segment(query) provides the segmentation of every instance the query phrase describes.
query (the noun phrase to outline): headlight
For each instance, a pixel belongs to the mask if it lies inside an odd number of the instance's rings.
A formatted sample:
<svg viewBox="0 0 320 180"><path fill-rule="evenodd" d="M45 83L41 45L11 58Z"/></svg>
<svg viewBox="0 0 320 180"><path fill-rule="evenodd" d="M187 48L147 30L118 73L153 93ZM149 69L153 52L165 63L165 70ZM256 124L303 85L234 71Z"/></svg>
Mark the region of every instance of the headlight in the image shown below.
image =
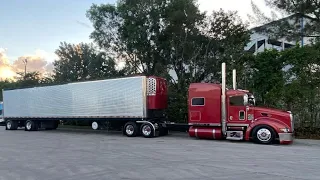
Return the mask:
<svg viewBox="0 0 320 180"><path fill-rule="evenodd" d="M290 131L290 129L288 128L282 128L279 130L285 133L291 132Z"/></svg>

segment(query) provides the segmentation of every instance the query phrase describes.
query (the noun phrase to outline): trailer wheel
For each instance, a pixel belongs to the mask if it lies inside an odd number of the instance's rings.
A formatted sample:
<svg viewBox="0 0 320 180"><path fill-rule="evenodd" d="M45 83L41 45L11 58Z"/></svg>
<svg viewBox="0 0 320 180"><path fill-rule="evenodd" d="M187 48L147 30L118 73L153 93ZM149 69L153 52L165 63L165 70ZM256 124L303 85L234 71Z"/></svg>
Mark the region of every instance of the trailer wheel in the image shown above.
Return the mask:
<svg viewBox="0 0 320 180"><path fill-rule="evenodd" d="M38 126L35 122L31 120L27 120L25 124L25 131L34 131L38 130Z"/></svg>
<svg viewBox="0 0 320 180"><path fill-rule="evenodd" d="M138 127L136 123L134 122L127 122L124 126L123 132L126 136L130 137L134 137L137 136L138 132Z"/></svg>
<svg viewBox="0 0 320 180"><path fill-rule="evenodd" d="M18 127L18 125L16 121L9 120L7 121L6 122L6 130L16 130Z"/></svg>
<svg viewBox="0 0 320 180"><path fill-rule="evenodd" d="M154 135L154 128L149 124L143 124L141 127L141 133L144 137L149 138L153 137Z"/></svg>
<svg viewBox="0 0 320 180"><path fill-rule="evenodd" d="M276 133L273 128L270 127L265 125L260 125L262 126L256 126L258 127L254 128L252 136L254 141L257 143L262 144L270 144L275 140L276 134Z"/></svg>

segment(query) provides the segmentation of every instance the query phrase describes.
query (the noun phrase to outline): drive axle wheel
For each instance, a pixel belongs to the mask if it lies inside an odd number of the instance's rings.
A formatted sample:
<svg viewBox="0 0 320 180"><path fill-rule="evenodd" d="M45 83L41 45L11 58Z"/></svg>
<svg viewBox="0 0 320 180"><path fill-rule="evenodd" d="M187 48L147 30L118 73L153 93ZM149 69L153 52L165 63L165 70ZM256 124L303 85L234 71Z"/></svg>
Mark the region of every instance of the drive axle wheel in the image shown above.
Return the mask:
<svg viewBox="0 0 320 180"><path fill-rule="evenodd" d="M123 132L126 136L130 137L134 137L137 136L138 132L138 127L136 123L134 122L127 122L124 126Z"/></svg>
<svg viewBox="0 0 320 180"><path fill-rule="evenodd" d="M259 126L255 128L254 128L252 136L253 136L253 140L257 143L264 144L270 144L274 141L276 136L276 132L271 127L262 125L263 126Z"/></svg>
<svg viewBox="0 0 320 180"><path fill-rule="evenodd" d="M150 124L143 124L141 127L141 133L144 137L149 138L153 137L154 135L154 127Z"/></svg>

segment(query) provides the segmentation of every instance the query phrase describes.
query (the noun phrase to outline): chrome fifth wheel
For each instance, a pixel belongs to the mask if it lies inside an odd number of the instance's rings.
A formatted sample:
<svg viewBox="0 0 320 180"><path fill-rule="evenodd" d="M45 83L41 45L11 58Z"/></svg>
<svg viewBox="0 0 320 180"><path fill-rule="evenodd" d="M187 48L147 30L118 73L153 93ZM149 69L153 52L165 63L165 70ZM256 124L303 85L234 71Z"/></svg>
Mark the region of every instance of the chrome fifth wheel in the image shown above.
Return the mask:
<svg viewBox="0 0 320 180"><path fill-rule="evenodd" d="M155 132L154 126L151 125L153 124L145 123L147 124L143 124L141 127L141 133L144 137L149 138L154 137L154 130Z"/></svg>
<svg viewBox="0 0 320 180"><path fill-rule="evenodd" d="M134 122L128 122L124 125L123 132L124 134L129 137L133 137L137 136L138 132L138 127L136 123Z"/></svg>
<svg viewBox="0 0 320 180"><path fill-rule="evenodd" d="M270 144L274 141L276 136L276 132L271 127L262 125L255 128L254 127L253 134L253 139L256 143L265 144Z"/></svg>
<svg viewBox="0 0 320 180"><path fill-rule="evenodd" d="M25 123L25 131L34 131L38 130L38 126L35 121L29 120L28 119Z"/></svg>

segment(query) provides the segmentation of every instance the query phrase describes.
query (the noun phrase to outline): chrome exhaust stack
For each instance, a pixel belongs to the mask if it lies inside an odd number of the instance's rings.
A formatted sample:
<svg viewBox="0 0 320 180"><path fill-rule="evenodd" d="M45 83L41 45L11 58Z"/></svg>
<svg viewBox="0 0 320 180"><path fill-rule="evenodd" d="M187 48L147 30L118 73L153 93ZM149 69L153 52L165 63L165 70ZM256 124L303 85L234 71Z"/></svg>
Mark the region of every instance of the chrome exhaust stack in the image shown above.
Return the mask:
<svg viewBox="0 0 320 180"><path fill-rule="evenodd" d="M233 90L236 90L237 88L236 81L237 83L236 78L236 69L233 69Z"/></svg>
<svg viewBox="0 0 320 180"><path fill-rule="evenodd" d="M226 63L222 63L222 68L221 72L222 78L222 85L221 90L222 88L221 103L221 120L222 130L222 134L225 138L226 134Z"/></svg>

